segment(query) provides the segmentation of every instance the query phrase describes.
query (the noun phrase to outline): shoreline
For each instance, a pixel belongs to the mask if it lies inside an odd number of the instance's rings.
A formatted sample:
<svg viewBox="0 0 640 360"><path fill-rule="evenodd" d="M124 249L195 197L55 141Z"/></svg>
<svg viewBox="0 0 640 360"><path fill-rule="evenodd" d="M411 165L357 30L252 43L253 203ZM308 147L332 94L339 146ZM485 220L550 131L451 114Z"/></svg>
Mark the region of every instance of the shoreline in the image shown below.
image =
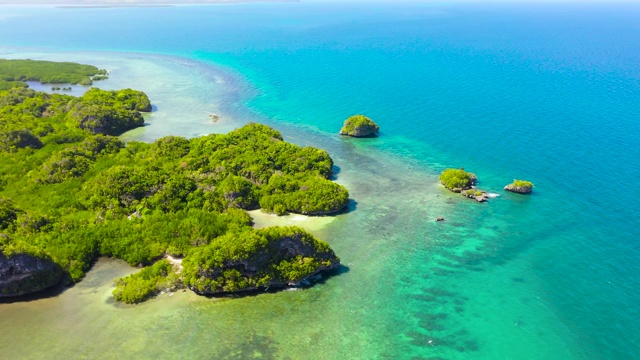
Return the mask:
<svg viewBox="0 0 640 360"><path fill-rule="evenodd" d="M190 78L197 77L199 81L205 80L208 85L218 86L219 93L210 94L216 101L206 105L210 110L194 116L195 109L191 109L182 117L186 119L197 117L201 120L200 125L210 125L211 131L188 135L182 134L180 128L175 127L165 135L190 137L201 136L211 133L226 133L249 122L258 122L275 128L282 133L285 140L301 146L311 146L321 148L328 151L338 166L342 153L355 154L359 157L374 159L383 167L392 166L399 166L427 177L430 185L437 185L440 171L448 166L430 159L426 162L401 152L395 154L395 149L410 149L414 141L399 136L387 137L383 139L349 139L339 136L337 128L335 133L325 131L311 125L293 123L283 119L276 120L249 107L247 103L261 93L259 89L234 68L209 61L179 55L141 52L123 52L106 50L96 51L59 51L34 48L0 47L0 57L9 58L22 58L26 56L38 60L70 61L85 63L92 63L91 59L97 59L93 65L102 66L101 61L118 65L127 64L137 61L150 63L160 68L167 69L178 75L172 80L179 81L185 73ZM128 87L147 92L143 79L139 79L143 83L138 85L135 78L120 77L122 69L116 69L119 73L111 72L112 68L106 67L110 72L110 78L93 84L108 91ZM119 136L126 141L141 141L150 142L156 139L139 133L160 124L152 123L165 108L152 111L151 122L140 128L134 129ZM153 105L165 101L167 96L174 96L176 89L171 88L171 92L165 92L156 97L152 93L147 93ZM334 181L344 185L343 179L344 171L340 170L334 176ZM212 126L210 114L215 114L220 117ZM205 89L197 89L194 93L210 95ZM378 148L383 141L385 145L392 145L389 149ZM133 68L137 64L130 64L128 68ZM167 80L160 79L149 84Z"/></svg>
<svg viewBox="0 0 640 360"><path fill-rule="evenodd" d="M182 8L85 10L3 7L6 43L19 47L36 43L32 53L97 54L100 50L120 60L119 75L133 74L126 87L149 83L161 96L152 99L159 109L148 117L148 126L122 138L148 141L171 132L193 137L205 132L223 132L237 122L251 120L275 127L290 142L324 148L336 162L336 181L348 187L354 210L317 229L317 237L328 241L345 266L345 272L311 290L285 292L238 299L207 299L180 293L171 298L163 296L135 308L109 304L111 278L97 265L79 285L54 300L2 306L5 354L9 357L119 357L124 352L134 357L167 358L180 354L196 358L243 354L277 358L315 356L319 358L390 357L493 359L503 357L569 359L596 357L620 358L634 350L633 329L640 328L629 307L640 295L633 287L634 253L629 251L635 219L627 217L629 202L608 196L612 173L633 178L629 162L635 155L634 118L640 109L635 101L636 53L626 45L635 40L633 17L618 7L583 7L577 12L567 7L538 7L538 12L526 13L527 6L491 7L400 4L365 6L259 4L228 6L186 6ZM483 206L442 189L436 179L441 170L452 167L478 172L481 188L502 195ZM379 139L338 139L336 124L352 111L367 114L383 126ZM571 182L557 182L559 173L575 164L576 171L590 175L590 196L575 196ZM509 180L522 177L532 179L542 192L527 198L501 191ZM217 62L247 87L225 93L227 86L206 75ZM592 33L581 31L599 9L610 15ZM508 23L512 31L507 39L495 23ZM144 59L165 54L177 62ZM209 113L220 114L220 124L211 124ZM553 25L562 32L548 31L551 11ZM526 161L512 155L529 151ZM266 215L265 223L284 220ZM102 289L93 279L106 278ZM252 99L249 87L261 94ZM149 63L149 69L131 69ZM480 135L468 129L485 129ZM179 110L166 113L176 103Z"/></svg>
<svg viewBox="0 0 640 360"><path fill-rule="evenodd" d="M255 210L247 211L253 219L253 228L258 229L274 226L298 226L312 233L316 232L324 228L336 220L336 215L322 216L309 216L298 214L291 214L280 216L263 212L261 209Z"/></svg>
<svg viewBox="0 0 640 360"><path fill-rule="evenodd" d="M199 58L170 54L105 50L95 51L81 51L73 50L63 51L39 48L5 47L0 46L0 58L18 58L31 57L36 60L68 61L90 63L92 58L98 57L111 63L138 61L155 63L162 67L169 64L176 73L182 70L203 75L207 81L220 86L225 96L224 101L214 104L222 109L207 114L207 121L210 114L220 115L216 125L229 123L219 133L225 133L249 122L257 122L276 127L287 139L299 145L321 147L320 143L332 142L336 147L345 147L367 156L384 156L390 161L403 163L412 170L418 170L437 179L440 171L448 166L431 158L426 162L411 156L410 152L399 155L390 154L388 150L406 150L412 147L413 140L399 136L387 136L383 139L352 139L340 137L336 128L335 133L322 130L312 125L295 123L282 119L275 120L267 115L259 113L247 105L249 101L260 95L261 91L238 70L232 67ZM126 78L120 79L112 73L109 79L96 82L94 86L110 90L120 89L113 82L124 84L128 87L147 92L144 88L136 88L136 84ZM120 136L126 139L136 140L135 129ZM378 145L383 142L393 147L389 149L380 149ZM153 106L155 104L153 94L148 94ZM175 132L169 135L183 136ZM103 66L98 63L91 65ZM156 110L151 114L156 116ZM203 133L196 136L209 134ZM230 113L230 117L224 116Z"/></svg>
<svg viewBox="0 0 640 360"><path fill-rule="evenodd" d="M234 70L225 66L176 55L138 52L100 51L60 51L40 48L20 47L0 47L0 58L15 59L27 58L37 60L66 61L97 65L108 70L110 74L109 79L95 82L92 86L83 88L81 93L92 87L98 87L105 90L118 90L124 88L132 88L146 92L155 108L150 114L145 114L145 126L126 132L119 137L123 140L151 142L161 137L172 135L190 138L213 133L226 133L249 122L248 118L237 118L234 110L253 97L257 95L257 91ZM36 90L52 93L46 84ZM219 116L215 122L210 119L213 113ZM74 91L68 94L76 95L75 89L81 86L74 86ZM162 126L166 126L171 128L158 129Z"/></svg>
<svg viewBox="0 0 640 360"><path fill-rule="evenodd" d="M105 0L99 1L73 0L61 1L53 0L49 1L43 0L38 0L26 5L33 6L75 7L96 7L100 8L109 7L149 7L168 6L191 5L208 5L231 4L256 3L291 3L300 2L300 0L189 0L183 3L177 2L174 0L153 0L149 1L141 0L136 0L125 2L127 0ZM0 5L24 6L19 2L14 2L10 1L1 1Z"/></svg>
<svg viewBox="0 0 640 360"><path fill-rule="evenodd" d="M422 187L416 187L412 201L424 202L420 197L435 199L445 194L440 187L438 177L440 170L444 165L429 160L428 163L402 153L396 154L393 149L411 146L411 140L400 137L390 137L383 139L346 139L338 134L324 131L310 125L298 124L271 118L252 109L247 103L260 94L260 90L236 69L205 60L176 55L139 52L95 51L59 51L28 48L0 47L0 57L11 58L26 58L87 63L105 68L110 71L110 79L97 82L95 86L108 90L113 90L128 87L135 88L148 94L153 105L159 107L145 117L145 126L127 132L120 136L121 140L151 142L162 136L176 135L189 138L214 133L226 133L249 122L263 123L281 132L285 140L303 146L314 146L328 151L338 170L333 176L334 181L347 187L351 194L351 199L357 203L368 202L363 196L381 196L381 194L369 195L357 191L360 182L358 177L366 173L370 176L381 177L388 167L399 169L398 173L402 173L413 178L409 182L422 182ZM308 217L293 214L280 218L258 211L249 213L258 218L257 224L305 224L309 223L310 228L319 231L339 218L343 214L321 217ZM176 110L166 101L177 96L196 97L198 101ZM448 215L445 210L435 213L429 212L428 219ZM181 123L184 119L197 130L187 132ZM163 89L163 86L176 84L185 88ZM341 164L351 162L359 165L343 169ZM206 87L192 87L191 81L204 83ZM212 124L210 114L216 114L221 118ZM149 65L140 69L141 63L156 66L149 71ZM391 146L390 150L378 147L383 143ZM386 183L388 179L381 178L381 183ZM171 76L167 79L156 76ZM147 88L153 84L152 92Z"/></svg>

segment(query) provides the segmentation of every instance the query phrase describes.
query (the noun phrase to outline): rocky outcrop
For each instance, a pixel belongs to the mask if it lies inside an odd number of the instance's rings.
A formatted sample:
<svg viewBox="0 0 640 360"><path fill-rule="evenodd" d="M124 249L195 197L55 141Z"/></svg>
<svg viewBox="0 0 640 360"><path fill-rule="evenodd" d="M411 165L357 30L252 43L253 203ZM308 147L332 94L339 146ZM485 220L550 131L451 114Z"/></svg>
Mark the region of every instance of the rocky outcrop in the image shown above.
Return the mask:
<svg viewBox="0 0 640 360"><path fill-rule="evenodd" d="M42 258L22 253L7 256L0 250L0 297L11 297L24 295L44 290L59 283L63 277L63 270L49 258L42 257Z"/></svg>
<svg viewBox="0 0 640 360"><path fill-rule="evenodd" d="M461 194L466 197L469 198L473 199L479 202L484 202L488 200L489 198L488 194L484 191L479 190L475 189L470 189L462 191L461 190Z"/></svg>
<svg viewBox="0 0 640 360"><path fill-rule="evenodd" d="M516 193L523 194L531 194L532 192L533 186L534 185L529 182L525 182L517 183L519 182L515 182L513 183L508 185L504 187L504 190Z"/></svg>
<svg viewBox="0 0 640 360"><path fill-rule="evenodd" d="M214 240L209 246L202 248L200 253L193 253L183 261L184 284L198 294L207 295L247 291L270 288L280 288L305 284L320 273L340 267L340 260L328 245L299 228L291 227L289 228L270 228L232 236L227 236ZM229 252L229 248L225 243L230 241L236 243L236 248Z"/></svg>
<svg viewBox="0 0 640 360"><path fill-rule="evenodd" d="M369 118L363 115L354 115L345 120L344 124L340 132L341 135L346 135L354 137L371 137L376 136L379 130L379 126Z"/></svg>

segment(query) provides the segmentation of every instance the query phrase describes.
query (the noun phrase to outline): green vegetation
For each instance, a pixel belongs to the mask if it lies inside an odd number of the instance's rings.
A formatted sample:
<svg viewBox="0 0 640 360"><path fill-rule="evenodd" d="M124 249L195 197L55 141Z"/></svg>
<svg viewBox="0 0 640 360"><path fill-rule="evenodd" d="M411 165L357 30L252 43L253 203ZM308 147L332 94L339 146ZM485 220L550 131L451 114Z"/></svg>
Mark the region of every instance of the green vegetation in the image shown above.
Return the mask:
<svg viewBox="0 0 640 360"><path fill-rule="evenodd" d="M8 138L8 142L3 142L0 147L4 151L13 151L20 148L28 147L37 148L43 143L73 143L83 139L87 136L86 130L94 134L117 135L136 127L142 126L144 121L140 112L150 110L149 100L144 93L128 89L117 91L105 91L97 89L91 89L81 97L76 97L58 94L48 94L40 93L24 88L14 88L0 92L0 138Z"/></svg>
<svg viewBox="0 0 640 360"><path fill-rule="evenodd" d="M120 279L116 280L116 288L113 292L114 298L119 301L132 304L141 302L163 291L171 291L177 289L180 284L179 276L174 270L172 265L166 260L157 261L154 265L145 268L138 272Z"/></svg>
<svg viewBox="0 0 640 360"><path fill-rule="evenodd" d="M441 174L439 178L442 184L451 191L458 192L469 189L474 185L477 180L475 174L466 171L462 168L458 169L450 168L444 170Z"/></svg>
<svg viewBox="0 0 640 360"><path fill-rule="evenodd" d="M483 192L478 190L472 189L466 189L468 190L464 190L464 195L467 195L468 197L472 196L473 197L482 196L483 194Z"/></svg>
<svg viewBox="0 0 640 360"><path fill-rule="evenodd" d="M279 213L322 214L341 210L349 202L347 189L329 180L333 163L326 151L308 147L301 147L284 142L280 133L264 125L250 124L224 135L210 135L190 140L172 136L160 139L151 144L136 142L125 144L112 136L142 123L140 111L151 109L147 96L134 90L106 91L92 89L81 97L40 93L25 88L14 88L0 92L0 255L23 254L50 259L63 271L68 282L79 281L98 255L123 259L132 265L150 265L167 254L186 256L185 263L200 264L206 251L226 247L225 254L235 257L235 248L256 238L276 239L289 236L309 243L308 235L285 229L252 231L250 218L244 209L257 209ZM309 253L297 259L284 253L269 259L279 267L259 271L263 277L247 279L245 284L263 284L268 274L272 279L295 280L327 267L327 261ZM166 279L163 264L118 282L117 297L123 301L136 302L152 295ZM231 282L226 279L222 288L240 289L242 282ZM313 248L324 249L329 246L314 244Z"/></svg>
<svg viewBox="0 0 640 360"><path fill-rule="evenodd" d="M0 59L0 90L4 90L15 87L26 87L25 81L38 81L42 83L50 83L54 84L65 83L88 85L92 85L92 76L96 75L99 77L106 75L106 70L101 70L94 66L67 62L57 62L30 60L12 60Z"/></svg>
<svg viewBox="0 0 640 360"><path fill-rule="evenodd" d="M516 187L531 188L534 186L532 182L524 180L519 180L515 179L510 185L512 185Z"/></svg>
<svg viewBox="0 0 640 360"><path fill-rule="evenodd" d="M354 115L345 120L344 124L340 132L340 134L353 136L358 137L364 137L376 135L379 130L379 126L369 118L363 115Z"/></svg>
<svg viewBox="0 0 640 360"><path fill-rule="evenodd" d="M532 193L532 188L533 190L534 185L532 182L524 180L519 180L515 179L512 183L507 185L504 189L508 191L514 192L522 194L528 194Z"/></svg>
<svg viewBox="0 0 640 360"><path fill-rule="evenodd" d="M95 81L105 80L109 78L108 77L107 75L96 75L92 77L92 80Z"/></svg>
<svg viewBox="0 0 640 360"><path fill-rule="evenodd" d="M8 227L17 219L18 211L15 207L11 201L0 197L0 229L4 229Z"/></svg>
<svg viewBox="0 0 640 360"><path fill-rule="evenodd" d="M298 227L274 227L238 234L230 234L215 239L207 246L194 248L184 262L184 284L201 293L209 293L226 292L266 287L271 284L284 285L300 281L324 268L331 268L333 262L339 262L327 243L319 240Z"/></svg>
<svg viewBox="0 0 640 360"><path fill-rule="evenodd" d="M0 79L0 90L7 90L13 88L25 88L29 86L25 83L21 81L8 81Z"/></svg>

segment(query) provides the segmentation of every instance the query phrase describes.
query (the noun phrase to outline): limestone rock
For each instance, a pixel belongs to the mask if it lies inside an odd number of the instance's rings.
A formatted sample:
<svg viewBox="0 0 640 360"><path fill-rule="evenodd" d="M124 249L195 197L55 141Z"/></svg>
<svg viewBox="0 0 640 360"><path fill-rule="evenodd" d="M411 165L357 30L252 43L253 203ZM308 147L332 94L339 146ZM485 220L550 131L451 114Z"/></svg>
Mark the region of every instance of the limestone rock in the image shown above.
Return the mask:
<svg viewBox="0 0 640 360"><path fill-rule="evenodd" d="M472 188L467 190L461 191L461 194L466 197L473 199L479 202L484 202L488 200L489 198L488 194L484 191L475 189Z"/></svg>
<svg viewBox="0 0 640 360"><path fill-rule="evenodd" d="M531 182L522 180L514 180L514 182L504 187L504 190L521 194L530 194L532 193L533 185Z"/></svg>
<svg viewBox="0 0 640 360"><path fill-rule="evenodd" d="M219 238L185 258L183 265L184 283L193 291L202 295L239 292L271 288L281 288L306 283L321 273L339 267L340 260L328 245L297 227L269 228L250 233L228 235ZM235 248L228 247L227 241L236 244Z"/></svg>
<svg viewBox="0 0 640 360"><path fill-rule="evenodd" d="M59 283L64 275L63 270L49 258L40 258L32 255L21 253L7 256L0 250L0 297L11 297L24 295L44 290Z"/></svg>
<svg viewBox="0 0 640 360"><path fill-rule="evenodd" d="M376 136L379 130L379 126L369 118L363 115L354 115L346 119L340 133L342 135L346 135L354 137L371 137Z"/></svg>

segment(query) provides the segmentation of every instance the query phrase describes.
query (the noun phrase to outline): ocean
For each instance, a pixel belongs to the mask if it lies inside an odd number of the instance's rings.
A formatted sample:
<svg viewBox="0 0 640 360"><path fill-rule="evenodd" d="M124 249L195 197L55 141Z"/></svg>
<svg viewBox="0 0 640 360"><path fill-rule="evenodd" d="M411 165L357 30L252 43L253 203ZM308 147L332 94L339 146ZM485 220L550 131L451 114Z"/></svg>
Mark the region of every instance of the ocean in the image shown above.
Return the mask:
<svg viewBox="0 0 640 360"><path fill-rule="evenodd" d="M123 135L124 140L152 141L165 135L197 136L212 132L225 132L250 121L263 122L281 131L288 141L327 149L336 163L336 181L347 186L353 200L347 213L328 218L255 216L258 227L279 223L300 224L331 244L345 266L341 273L307 289L236 298L206 299L187 292L161 296L140 306L115 305L110 295L113 279L136 270L117 260L101 259L79 285L44 299L0 304L0 344L5 358L26 359L54 358L331 359L640 359L640 216L633 193L640 174L640 9L639 3L473 4L399 2L355 3L303 2L145 8L70 8L7 6L0 7L0 57L78 61L110 69L111 75L101 88L132 87L148 93L157 110L146 118L149 125ZM462 167L477 174L480 188L498 195L483 205L448 192L438 184L438 174L446 167ZM381 125L380 137L368 139L343 138L337 134L346 116L363 112ZM501 189L515 178L530 180L536 185L531 197L508 193ZM208 114L219 114L220 122L212 124Z"/></svg>

